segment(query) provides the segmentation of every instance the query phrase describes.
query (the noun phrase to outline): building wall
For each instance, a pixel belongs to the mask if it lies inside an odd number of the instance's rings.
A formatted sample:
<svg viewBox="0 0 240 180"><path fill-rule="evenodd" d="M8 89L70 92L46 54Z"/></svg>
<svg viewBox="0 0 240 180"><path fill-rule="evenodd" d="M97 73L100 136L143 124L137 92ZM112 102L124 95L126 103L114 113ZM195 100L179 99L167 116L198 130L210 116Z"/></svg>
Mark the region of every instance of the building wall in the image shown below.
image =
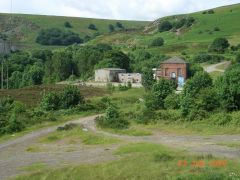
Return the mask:
<svg viewBox="0 0 240 180"><path fill-rule="evenodd" d="M138 73L119 73L118 76L119 82L124 83L130 82L133 83L141 83L142 81L142 74Z"/></svg>
<svg viewBox="0 0 240 180"><path fill-rule="evenodd" d="M95 81L106 82L118 82L118 73L124 73L127 71L124 69L117 69L115 70L111 69L113 70L109 69L97 69L99 70L95 70Z"/></svg>
<svg viewBox="0 0 240 180"><path fill-rule="evenodd" d="M178 77L179 77L183 77L185 82L186 78L187 80L188 64L162 64L162 73L161 71L162 77L164 77L166 79L172 79L171 77L173 72L174 72L176 76L175 77L174 79L177 81L178 81ZM181 68L182 70L182 74L179 76L178 73L178 68ZM166 68L168 68L169 74L170 75L166 76Z"/></svg>

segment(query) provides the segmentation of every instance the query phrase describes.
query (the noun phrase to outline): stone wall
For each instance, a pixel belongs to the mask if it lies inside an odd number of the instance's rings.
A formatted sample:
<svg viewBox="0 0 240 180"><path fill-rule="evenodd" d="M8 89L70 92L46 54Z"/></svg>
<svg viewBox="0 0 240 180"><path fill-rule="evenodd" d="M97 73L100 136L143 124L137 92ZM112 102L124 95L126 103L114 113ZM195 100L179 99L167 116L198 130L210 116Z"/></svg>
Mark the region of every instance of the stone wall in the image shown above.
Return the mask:
<svg viewBox="0 0 240 180"><path fill-rule="evenodd" d="M138 73L119 73L118 76L119 82L124 83L130 82L133 83L141 83L142 81L142 74Z"/></svg>

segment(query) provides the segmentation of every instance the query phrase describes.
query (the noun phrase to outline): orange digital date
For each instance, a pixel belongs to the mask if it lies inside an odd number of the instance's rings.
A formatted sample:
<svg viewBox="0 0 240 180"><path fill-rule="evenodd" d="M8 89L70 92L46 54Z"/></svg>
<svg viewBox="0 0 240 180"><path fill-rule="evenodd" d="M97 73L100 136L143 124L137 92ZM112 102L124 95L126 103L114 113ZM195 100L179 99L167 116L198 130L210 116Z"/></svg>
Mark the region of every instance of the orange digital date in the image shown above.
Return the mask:
<svg viewBox="0 0 240 180"><path fill-rule="evenodd" d="M193 161L191 165L193 166L191 167L204 167L206 165L214 167L219 166L226 166L227 162L226 164L226 161L209 161L208 164L204 164L206 163L203 161ZM178 165L178 166L182 166L186 167L187 166L187 162L185 161L177 161L179 162Z"/></svg>

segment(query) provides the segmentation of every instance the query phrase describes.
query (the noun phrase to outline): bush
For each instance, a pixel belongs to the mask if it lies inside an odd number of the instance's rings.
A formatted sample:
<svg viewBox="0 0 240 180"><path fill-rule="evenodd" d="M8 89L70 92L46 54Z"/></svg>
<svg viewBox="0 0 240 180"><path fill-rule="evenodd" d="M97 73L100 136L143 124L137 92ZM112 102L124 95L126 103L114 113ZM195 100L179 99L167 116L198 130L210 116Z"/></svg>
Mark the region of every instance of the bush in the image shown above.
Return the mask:
<svg viewBox="0 0 240 180"><path fill-rule="evenodd" d="M192 17L190 17L187 19L186 26L189 27L195 22L195 19Z"/></svg>
<svg viewBox="0 0 240 180"><path fill-rule="evenodd" d="M65 27L68 28L72 28L71 24L70 24L67 20L64 24Z"/></svg>
<svg viewBox="0 0 240 180"><path fill-rule="evenodd" d="M10 133L17 132L21 132L19 131L23 130L24 127L22 123L18 120L17 119L15 114L13 113L10 118L8 125L6 128L6 132Z"/></svg>
<svg viewBox="0 0 240 180"><path fill-rule="evenodd" d="M159 37L159 38L154 39L151 44L151 46L154 46L152 47L157 46L161 46L165 43L164 42L163 38Z"/></svg>
<svg viewBox="0 0 240 180"><path fill-rule="evenodd" d="M208 62L212 64L218 63L219 62L226 59L224 58L226 57L219 55L211 55L204 52L200 52L199 54L194 56L193 58L193 62L198 63Z"/></svg>
<svg viewBox="0 0 240 180"><path fill-rule="evenodd" d="M109 28L110 32L114 32L115 30L114 26L111 24L110 23Z"/></svg>
<svg viewBox="0 0 240 180"><path fill-rule="evenodd" d="M208 14L214 14L215 13L214 10L210 10L209 9Z"/></svg>
<svg viewBox="0 0 240 180"><path fill-rule="evenodd" d="M57 92L52 91L54 92L51 92L47 94L44 91L43 96L43 97L39 105L41 108L42 109L48 111L55 110L59 109L59 108L61 104L60 97L55 93Z"/></svg>
<svg viewBox="0 0 240 180"><path fill-rule="evenodd" d="M159 32L161 32L168 31L172 29L172 24L168 21L163 21L160 25L159 23L158 30L159 28Z"/></svg>
<svg viewBox="0 0 240 180"><path fill-rule="evenodd" d="M199 94L198 94L196 99L195 101L195 105L198 109L202 109L207 111L209 111L207 112L212 111L218 107L219 107L219 103L216 95L216 90L213 88L207 88L200 90Z"/></svg>
<svg viewBox="0 0 240 180"><path fill-rule="evenodd" d="M96 118L95 120L98 126L102 127L103 128L107 128L120 129L127 128L129 124L130 123L126 120L120 117L119 113L113 106L109 106L106 111L106 114L104 118L102 117Z"/></svg>
<svg viewBox="0 0 240 180"><path fill-rule="evenodd" d="M175 93L171 93L173 94L170 94L165 98L164 103L164 107L167 109L178 109L180 106L180 95Z"/></svg>
<svg viewBox="0 0 240 180"><path fill-rule="evenodd" d="M117 27L122 29L123 27L123 25L119 22L117 22L116 24L116 28Z"/></svg>
<svg viewBox="0 0 240 180"><path fill-rule="evenodd" d="M200 65L196 64L190 64L188 71L188 77L190 78L194 76L197 72L199 72L203 71L203 69Z"/></svg>
<svg viewBox="0 0 240 180"><path fill-rule="evenodd" d="M144 103L137 103L136 106L136 108L134 112L134 118L135 118L137 123L142 124L148 124L153 120L155 119L155 115L156 115L155 111L154 111L151 109L146 107Z"/></svg>
<svg viewBox="0 0 240 180"><path fill-rule="evenodd" d="M151 69L149 69L143 72L142 80L142 84L145 89L146 90L150 90L155 82L156 82L154 78L153 80L153 73Z"/></svg>
<svg viewBox="0 0 240 180"><path fill-rule="evenodd" d="M62 127L58 127L57 130L58 131L66 131L71 130L77 127L79 125L72 123L68 123L70 124L67 124Z"/></svg>
<svg viewBox="0 0 240 180"><path fill-rule="evenodd" d="M240 63L240 53L238 53L235 59L236 64L237 63Z"/></svg>
<svg viewBox="0 0 240 180"><path fill-rule="evenodd" d="M118 90L120 91L124 91L128 90L128 87L125 85L122 86L120 83L118 86Z"/></svg>
<svg viewBox="0 0 240 180"><path fill-rule="evenodd" d="M20 102L16 101L15 101L13 105L13 113L18 114L20 114L26 112L26 105Z"/></svg>
<svg viewBox="0 0 240 180"><path fill-rule="evenodd" d="M88 29L94 30L98 30L97 29L94 24L90 24L88 27Z"/></svg>
<svg viewBox="0 0 240 180"><path fill-rule="evenodd" d="M14 106L14 101L12 97L7 97L9 98L4 98L0 99L0 113L6 113L10 111Z"/></svg>
<svg viewBox="0 0 240 180"><path fill-rule="evenodd" d="M67 86L63 89L63 93L62 91L60 95L61 106L64 110L65 109L71 108L79 104L83 104L85 102L83 97L80 92L76 86Z"/></svg>
<svg viewBox="0 0 240 180"><path fill-rule="evenodd" d="M220 28L219 27L215 27L214 30L215 31L220 31Z"/></svg>

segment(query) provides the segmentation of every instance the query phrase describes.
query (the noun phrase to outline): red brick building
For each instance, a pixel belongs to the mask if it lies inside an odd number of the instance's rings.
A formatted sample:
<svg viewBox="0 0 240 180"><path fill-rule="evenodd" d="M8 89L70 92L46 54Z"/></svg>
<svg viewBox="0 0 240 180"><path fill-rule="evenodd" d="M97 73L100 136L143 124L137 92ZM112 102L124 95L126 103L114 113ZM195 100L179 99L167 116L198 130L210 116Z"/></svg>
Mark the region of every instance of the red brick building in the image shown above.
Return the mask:
<svg viewBox="0 0 240 180"><path fill-rule="evenodd" d="M166 79L174 80L180 84L181 85L183 85L187 78L187 74L189 65L187 62L180 58L175 56L163 62L161 68L161 77L164 77ZM159 77L158 78L159 80Z"/></svg>

